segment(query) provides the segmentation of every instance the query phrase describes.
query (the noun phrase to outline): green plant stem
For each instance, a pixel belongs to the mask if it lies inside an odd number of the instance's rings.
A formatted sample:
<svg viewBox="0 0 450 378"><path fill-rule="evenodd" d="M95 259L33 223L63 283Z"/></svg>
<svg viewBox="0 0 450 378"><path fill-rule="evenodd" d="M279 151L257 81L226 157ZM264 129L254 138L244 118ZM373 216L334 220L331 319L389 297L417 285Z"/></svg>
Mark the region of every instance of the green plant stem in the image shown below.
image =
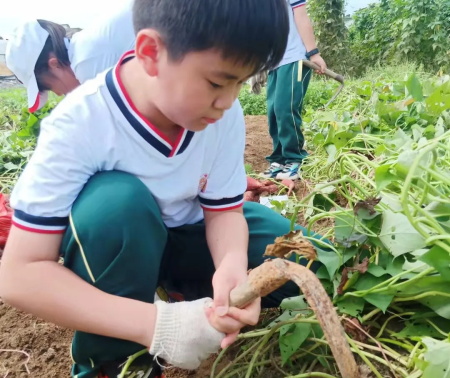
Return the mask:
<svg viewBox="0 0 450 378"><path fill-rule="evenodd" d="M248 348L238 356L219 372L216 378L220 377L225 373L228 368L234 365L239 361L243 359L258 346L259 342L256 342ZM210 377L213 378L215 377L215 371L217 367L218 364L225 354L227 352L228 348L224 348L214 362L213 366L212 367Z"/></svg>
<svg viewBox="0 0 450 378"><path fill-rule="evenodd" d="M426 321L427 322L438 332L443 336L447 338L448 336L449 338L449 333L447 333L443 331L436 325L431 321L429 319L425 319Z"/></svg>
<svg viewBox="0 0 450 378"><path fill-rule="evenodd" d="M233 370L228 374L223 377L226 378L236 378L238 375L238 373L242 372L242 373L248 368L245 366ZM255 367L260 366L264 366L269 364L272 362L269 360L264 360L266 361L261 361L254 364Z"/></svg>
<svg viewBox="0 0 450 378"><path fill-rule="evenodd" d="M250 361L245 378L249 378L251 377L251 373L256 363L256 361L260 354L264 346L268 341L273 334L279 329L279 327L275 327L266 335L265 335L259 343L260 344L256 349Z"/></svg>
<svg viewBox="0 0 450 378"><path fill-rule="evenodd" d="M401 288L409 286L418 281L423 277L431 273L437 272L434 268L430 268L425 270L418 274L413 278L398 284L397 285L393 284L397 281L402 277L410 273L414 273L415 268L405 271L404 271L393 277L375 286L370 289L361 291L353 292L348 292L343 295L343 297L349 296L362 297L372 293L379 293L384 292L388 290L398 290Z"/></svg>
<svg viewBox="0 0 450 378"><path fill-rule="evenodd" d="M437 291L429 291L414 296L408 297L397 297L392 301L397 303L400 302L415 301L431 296L436 296L436 295L445 297L450 298L450 293L446 293Z"/></svg>
<svg viewBox="0 0 450 378"><path fill-rule="evenodd" d="M384 338L378 338L376 339L380 342L389 343L400 347L403 348L409 352L412 351L413 347L411 345L397 341L397 340L388 339Z"/></svg>
<svg viewBox="0 0 450 378"><path fill-rule="evenodd" d="M317 372L312 372L310 373L306 373L290 376L286 377L289 378L307 378L311 377L326 378L334 378L336 377L325 373Z"/></svg>
<svg viewBox="0 0 450 378"><path fill-rule="evenodd" d="M415 360L420 352L419 349L422 344L422 342L418 342L413 348L409 356L408 361L408 367L410 367L414 366L415 362Z"/></svg>
<svg viewBox="0 0 450 378"><path fill-rule="evenodd" d="M415 315L415 312L404 312L404 313L392 315L387 319L386 320L381 327L378 333L378 334L374 337L378 339L383 333L387 325L392 319L405 317L406 316L410 316Z"/></svg>
<svg viewBox="0 0 450 378"><path fill-rule="evenodd" d="M358 347L353 341L352 339L348 339L348 341L354 352L359 355L360 358L365 362L372 372L377 378L383 378L381 374L380 373L371 362L363 352Z"/></svg>
<svg viewBox="0 0 450 378"><path fill-rule="evenodd" d="M376 308L370 312L362 317L362 322L364 323L370 319L374 316L380 313L382 309Z"/></svg>
<svg viewBox="0 0 450 378"><path fill-rule="evenodd" d="M254 331L250 331L246 333L238 335L238 339L242 339L249 338L258 337L266 335L269 333L273 333L274 329L279 330L282 326L296 323L300 323L319 324L318 320L311 318L297 318L298 314L297 316L289 320L281 322L275 325L273 328L269 329L258 330Z"/></svg>
<svg viewBox="0 0 450 378"><path fill-rule="evenodd" d="M147 349L144 349L140 351L129 357L126 362L123 368L122 369L120 374L118 378L123 378L127 375L125 375L132 364L137 358L149 352Z"/></svg>
<svg viewBox="0 0 450 378"><path fill-rule="evenodd" d="M394 351L386 349L381 352L387 356L389 356L402 364L402 365L407 366L407 361L406 361L402 358L400 354ZM374 346L353 340L353 342L357 345L363 347L361 348L377 351L381 353L380 347Z"/></svg>

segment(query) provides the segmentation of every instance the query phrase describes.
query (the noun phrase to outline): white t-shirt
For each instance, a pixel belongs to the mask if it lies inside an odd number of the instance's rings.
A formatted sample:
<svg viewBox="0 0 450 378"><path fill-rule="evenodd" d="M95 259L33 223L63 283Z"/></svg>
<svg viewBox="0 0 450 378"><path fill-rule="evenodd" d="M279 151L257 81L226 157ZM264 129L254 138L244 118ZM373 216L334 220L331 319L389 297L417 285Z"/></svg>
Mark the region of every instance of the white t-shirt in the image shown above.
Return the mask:
<svg viewBox="0 0 450 378"><path fill-rule="evenodd" d="M116 170L127 172L137 177L147 186L159 206L163 220L168 227L195 223L204 218L202 208L215 211L227 210L242 206L244 192L246 188L246 178L244 166L245 128L243 113L238 101L224 114L223 118L200 132L193 132L183 129L176 143L171 143L150 123L139 114L122 85L118 72L119 65L80 86L66 97L41 124L41 131L36 149L13 191L10 202L14 210L13 223L19 228L42 233L56 233L65 231L72 205L89 178L98 172Z"/></svg>
<svg viewBox="0 0 450 378"><path fill-rule="evenodd" d="M127 0L123 5L112 14L106 16L91 26L73 35L68 46L68 54L72 69L77 79L82 83L89 79L93 78L98 74L109 68L113 67L124 53L134 49L135 41L135 35L132 20L132 0Z"/></svg>
<svg viewBox="0 0 450 378"><path fill-rule="evenodd" d="M278 67L305 59L306 57L306 49L302 40L298 32L293 13L295 8L302 6L306 6L306 0L286 0L288 4L289 10L289 23L290 27L287 46L285 53Z"/></svg>

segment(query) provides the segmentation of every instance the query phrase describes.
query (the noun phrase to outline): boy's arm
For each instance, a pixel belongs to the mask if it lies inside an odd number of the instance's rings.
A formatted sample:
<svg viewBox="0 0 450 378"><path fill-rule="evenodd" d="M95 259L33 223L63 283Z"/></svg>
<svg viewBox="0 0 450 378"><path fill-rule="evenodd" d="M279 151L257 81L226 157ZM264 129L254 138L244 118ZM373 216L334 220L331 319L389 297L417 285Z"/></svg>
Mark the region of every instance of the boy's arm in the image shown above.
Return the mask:
<svg viewBox="0 0 450 378"><path fill-rule="evenodd" d="M260 311L260 300L255 301L244 309L229 307L229 295L234 288L247 280L248 259L247 255L248 245L248 226L241 207L235 209L223 211L204 211L207 241L216 269L212 282L214 293L214 311L209 313L208 317L211 324L217 329L227 334L226 338L222 341L221 346L225 348L234 342L241 328L247 325L254 325L258 322Z"/></svg>
<svg viewBox="0 0 450 378"><path fill-rule="evenodd" d="M0 295L6 303L61 326L86 332L133 341L149 348L153 337L156 315L156 310L154 305L134 300L111 295L101 291L84 281L58 262L62 234L40 234L26 231L13 226L11 230L3 256L0 268Z"/></svg>
<svg viewBox="0 0 450 378"><path fill-rule="evenodd" d="M238 284L246 280L248 263L247 253L248 245L248 226L243 213L242 206L236 209L225 211L204 211L207 241L214 263L216 270L226 265L232 266L235 275L240 278ZM235 288L229 282L230 289Z"/></svg>
<svg viewBox="0 0 450 378"><path fill-rule="evenodd" d="M306 48L307 52L311 51L317 48L317 46L315 38L312 24L307 13L306 4L304 3L301 5L293 8L295 22L299 33ZM326 63L320 54L316 54L310 57L310 61L318 65L321 69L319 73L324 73L327 67Z"/></svg>
<svg viewBox="0 0 450 378"><path fill-rule="evenodd" d="M229 307L229 296L232 289L247 280L248 258L248 240L249 234L247 222L243 213L243 194L246 188L246 177L244 165L245 133L245 125L243 111L237 99L231 108L227 111L217 127L219 134L217 138L218 144L215 148L215 158L211 169L207 177L207 182L199 196L199 200L204 212L207 241L216 270L213 277L214 301L214 307L213 316L209 316L210 323L217 329L227 334L222 343L222 348L232 343L243 326L249 324L254 324L258 321L260 310L260 302L256 301L243 309Z"/></svg>
<svg viewBox="0 0 450 378"><path fill-rule="evenodd" d="M191 302L167 303L160 301L155 305L108 294L99 290L84 281L68 269L58 263L58 250L63 236L56 234L40 234L28 232L13 226L5 250L0 268L0 294L5 302L61 326L90 333L132 341L147 347L152 355L159 356L175 366L187 369L194 369L214 351L218 350L224 335L213 328L209 323L204 299Z"/></svg>

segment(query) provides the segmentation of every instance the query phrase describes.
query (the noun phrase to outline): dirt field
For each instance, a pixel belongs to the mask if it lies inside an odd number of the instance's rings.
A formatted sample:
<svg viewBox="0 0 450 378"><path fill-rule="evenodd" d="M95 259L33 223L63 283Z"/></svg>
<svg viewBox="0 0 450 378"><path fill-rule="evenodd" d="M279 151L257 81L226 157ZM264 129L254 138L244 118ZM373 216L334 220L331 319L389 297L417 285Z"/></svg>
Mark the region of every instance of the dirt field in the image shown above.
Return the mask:
<svg viewBox="0 0 450 378"><path fill-rule="evenodd" d="M69 350L72 332L52 325L20 312L7 306L0 301L0 378L60 378L69 377L71 362ZM271 151L271 143L268 135L266 117L262 116L246 116L247 130L246 162L252 165L256 173L265 169L266 165L264 158ZM210 362L207 361L196 373L190 373L176 369L170 369L166 372L167 378L198 377L208 377Z"/></svg>

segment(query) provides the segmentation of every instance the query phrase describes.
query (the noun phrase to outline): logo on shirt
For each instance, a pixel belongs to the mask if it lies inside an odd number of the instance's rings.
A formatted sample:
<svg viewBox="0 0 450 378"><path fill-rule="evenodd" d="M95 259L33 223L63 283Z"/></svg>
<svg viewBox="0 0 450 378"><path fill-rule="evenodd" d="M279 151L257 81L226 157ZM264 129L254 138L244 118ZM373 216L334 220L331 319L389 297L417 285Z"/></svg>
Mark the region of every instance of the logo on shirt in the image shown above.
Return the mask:
<svg viewBox="0 0 450 378"><path fill-rule="evenodd" d="M204 192L206 191L208 175L207 174L203 174L200 179L199 182L199 192L205 193Z"/></svg>

